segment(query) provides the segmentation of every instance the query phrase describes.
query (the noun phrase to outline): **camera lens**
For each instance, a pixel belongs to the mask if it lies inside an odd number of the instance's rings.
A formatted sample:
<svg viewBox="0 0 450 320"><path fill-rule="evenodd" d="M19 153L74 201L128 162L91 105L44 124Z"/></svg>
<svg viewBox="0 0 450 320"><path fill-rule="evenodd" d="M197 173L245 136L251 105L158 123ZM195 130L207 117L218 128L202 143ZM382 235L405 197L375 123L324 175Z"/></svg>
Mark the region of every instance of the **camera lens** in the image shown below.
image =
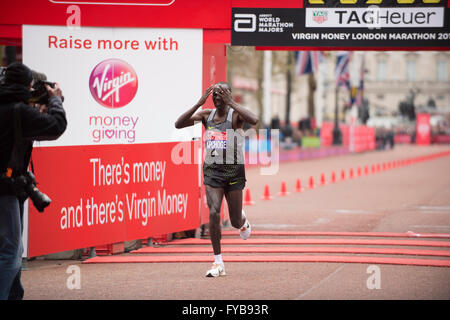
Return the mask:
<svg viewBox="0 0 450 320"><path fill-rule="evenodd" d="M51 199L45 194L41 192L34 186L33 188L31 185L27 192L35 207L39 212L43 212L46 207L50 205L51 201Z"/></svg>

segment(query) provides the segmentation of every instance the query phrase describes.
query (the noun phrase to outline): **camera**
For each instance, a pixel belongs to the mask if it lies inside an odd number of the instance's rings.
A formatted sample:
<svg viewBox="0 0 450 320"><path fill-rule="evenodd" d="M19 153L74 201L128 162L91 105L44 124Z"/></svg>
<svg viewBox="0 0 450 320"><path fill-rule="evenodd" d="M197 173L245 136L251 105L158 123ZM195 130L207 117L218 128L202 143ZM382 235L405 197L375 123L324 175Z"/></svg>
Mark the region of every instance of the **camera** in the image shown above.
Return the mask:
<svg viewBox="0 0 450 320"><path fill-rule="evenodd" d="M0 65L0 84L4 84L5 81L6 67L1 67Z"/></svg>
<svg viewBox="0 0 450 320"><path fill-rule="evenodd" d="M28 102L44 105L48 105L49 95L45 85L49 85L51 88L55 88L55 84L56 83L47 81L47 76L44 74L36 71L32 71L33 81L32 86L31 97Z"/></svg>
<svg viewBox="0 0 450 320"><path fill-rule="evenodd" d="M21 201L25 201L29 197L32 201L35 207L39 212L43 212L46 207L51 203L51 199L45 194L40 191L36 186L36 182L34 174L28 171L25 174L18 176L12 178L12 188L15 194Z"/></svg>

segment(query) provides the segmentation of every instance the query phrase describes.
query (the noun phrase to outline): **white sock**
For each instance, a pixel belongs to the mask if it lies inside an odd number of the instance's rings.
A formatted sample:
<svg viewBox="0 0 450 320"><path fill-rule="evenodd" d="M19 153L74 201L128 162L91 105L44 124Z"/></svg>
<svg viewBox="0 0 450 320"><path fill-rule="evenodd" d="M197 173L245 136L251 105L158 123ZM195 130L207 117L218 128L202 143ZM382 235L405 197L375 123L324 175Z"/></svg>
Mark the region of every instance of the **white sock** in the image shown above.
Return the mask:
<svg viewBox="0 0 450 320"><path fill-rule="evenodd" d="M245 214L245 213L242 209L242 217L244 221L244 222L241 227L240 230L244 225L245 227L245 225L247 221Z"/></svg>
<svg viewBox="0 0 450 320"><path fill-rule="evenodd" d="M218 255L214 255L215 263L218 263L223 264L222 255L220 254Z"/></svg>

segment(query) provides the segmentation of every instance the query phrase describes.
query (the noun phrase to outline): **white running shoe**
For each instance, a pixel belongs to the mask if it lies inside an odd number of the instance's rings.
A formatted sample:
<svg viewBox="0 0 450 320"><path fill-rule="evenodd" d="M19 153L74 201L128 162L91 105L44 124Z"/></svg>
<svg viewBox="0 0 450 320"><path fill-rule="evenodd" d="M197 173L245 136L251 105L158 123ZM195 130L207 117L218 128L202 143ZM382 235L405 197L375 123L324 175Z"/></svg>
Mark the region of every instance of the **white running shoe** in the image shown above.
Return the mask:
<svg viewBox="0 0 450 320"><path fill-rule="evenodd" d="M206 272L206 277L212 277L225 276L226 274L224 264L218 263L214 263L212 266L212 268Z"/></svg>
<svg viewBox="0 0 450 320"><path fill-rule="evenodd" d="M242 211L242 215L245 220L244 224L239 230L240 236L243 240L247 240L250 236L251 232L251 226L245 215L244 211Z"/></svg>

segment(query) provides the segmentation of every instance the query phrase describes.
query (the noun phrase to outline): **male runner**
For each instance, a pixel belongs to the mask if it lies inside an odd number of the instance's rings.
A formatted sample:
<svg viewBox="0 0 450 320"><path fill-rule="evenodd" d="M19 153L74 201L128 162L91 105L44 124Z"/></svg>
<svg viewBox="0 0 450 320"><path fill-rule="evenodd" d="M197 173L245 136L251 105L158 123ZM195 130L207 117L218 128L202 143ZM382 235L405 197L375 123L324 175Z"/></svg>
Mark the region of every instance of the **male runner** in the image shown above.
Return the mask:
<svg viewBox="0 0 450 320"><path fill-rule="evenodd" d="M242 202L243 198L242 191L245 186L245 169L242 146L243 140L243 125L245 121L253 125L257 124L258 118L249 110L239 105L232 99L230 86L225 82L220 82L208 88L198 102L191 108L177 119L175 125L178 129L194 125L196 121L201 121L205 128L206 155L203 170L207 201L210 212L209 230L215 259L212 268L206 272L206 277L217 277L225 274L225 269L221 254L221 234L220 211L224 195L228 204L230 220L233 227L239 229L241 238L248 239L251 232L251 227L242 209ZM211 92L215 109L205 109L195 113L197 109L204 105Z"/></svg>

